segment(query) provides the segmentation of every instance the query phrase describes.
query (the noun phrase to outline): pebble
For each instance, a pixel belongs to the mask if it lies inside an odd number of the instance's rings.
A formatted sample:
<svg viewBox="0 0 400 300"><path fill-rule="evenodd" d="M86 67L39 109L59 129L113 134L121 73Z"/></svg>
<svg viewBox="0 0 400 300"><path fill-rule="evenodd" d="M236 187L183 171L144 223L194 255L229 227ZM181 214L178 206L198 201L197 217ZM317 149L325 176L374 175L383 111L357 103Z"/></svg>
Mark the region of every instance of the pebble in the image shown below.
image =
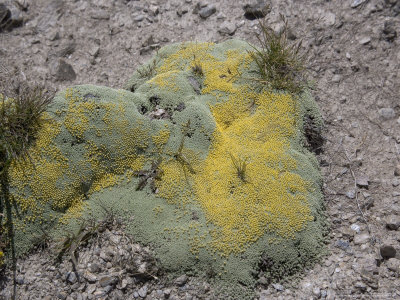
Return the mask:
<svg viewBox="0 0 400 300"><path fill-rule="evenodd" d="M351 8L355 8L359 6L365 2L367 0L354 0L351 5Z"/></svg>
<svg viewBox="0 0 400 300"><path fill-rule="evenodd" d="M354 237L353 241L355 245L359 245L367 243L370 239L370 237L368 233L362 233L364 234L359 234Z"/></svg>
<svg viewBox="0 0 400 300"><path fill-rule="evenodd" d="M332 78L332 82L337 83L339 83L341 81L342 77L341 75L337 74L335 74Z"/></svg>
<svg viewBox="0 0 400 300"><path fill-rule="evenodd" d="M395 214L391 214L393 215L389 215L386 219L386 228L390 230L398 230L400 226L400 216Z"/></svg>
<svg viewBox="0 0 400 300"><path fill-rule="evenodd" d="M400 164L396 165L396 166L394 170L394 176L400 176Z"/></svg>
<svg viewBox="0 0 400 300"><path fill-rule="evenodd" d="M356 182L357 186L361 188L365 188L368 189L369 183L369 179L366 175L362 175L358 177L357 176Z"/></svg>
<svg viewBox="0 0 400 300"><path fill-rule="evenodd" d="M362 37L359 41L360 44L362 45L366 45L370 43L371 42L371 38L367 36L366 37Z"/></svg>
<svg viewBox="0 0 400 300"><path fill-rule="evenodd" d="M271 10L270 6L267 2L267 1L262 0L258 0L255 2L246 4L242 7L245 13L244 15L246 19L252 20L260 18L264 18Z"/></svg>
<svg viewBox="0 0 400 300"><path fill-rule="evenodd" d="M207 6L202 8L199 10L199 14L201 18L205 19L209 17L215 13L216 13L216 6L214 5L207 5Z"/></svg>
<svg viewBox="0 0 400 300"><path fill-rule="evenodd" d="M147 292L148 292L147 286L144 286L138 290L138 294L141 298L145 298L147 296Z"/></svg>
<svg viewBox="0 0 400 300"><path fill-rule="evenodd" d="M234 34L236 30L237 29L235 24L229 22L225 22L223 23L222 23L218 30L218 32L222 35L234 35Z"/></svg>
<svg viewBox="0 0 400 300"><path fill-rule="evenodd" d="M115 285L118 281L119 280L115 277L111 276L104 276L100 278L99 283L101 287L105 287L109 285Z"/></svg>
<svg viewBox="0 0 400 300"><path fill-rule="evenodd" d="M378 110L378 112L380 116L383 120L388 120L392 119L396 117L396 113L395 113L394 109L390 108L382 108Z"/></svg>
<svg viewBox="0 0 400 300"><path fill-rule="evenodd" d="M361 232L360 231L360 226L357 224L352 224L350 227L351 229L357 233Z"/></svg>
<svg viewBox="0 0 400 300"><path fill-rule="evenodd" d="M284 291L285 289L283 285L275 283L276 284L272 284L273 288L277 290L278 291Z"/></svg>
<svg viewBox="0 0 400 300"><path fill-rule="evenodd" d="M188 276L187 275L183 275L181 276L176 279L175 278L175 283L176 285L181 287L181 286L185 285L188 280Z"/></svg>
<svg viewBox="0 0 400 300"><path fill-rule="evenodd" d="M76 272L68 272L66 278L67 282L71 283L69 284L73 284L77 281L77 277L75 273Z"/></svg>
<svg viewBox="0 0 400 300"><path fill-rule="evenodd" d="M386 265L389 270L398 273L400 273L400 260L399 260L395 258L390 258L386 261Z"/></svg>
<svg viewBox="0 0 400 300"><path fill-rule="evenodd" d="M385 259L394 258L396 255L396 250L393 246L389 245L384 245L380 247L380 252L381 256Z"/></svg>
<svg viewBox="0 0 400 300"><path fill-rule="evenodd" d="M351 249L350 244L348 241L339 239L339 240L336 241L335 246L345 251L349 250Z"/></svg>
<svg viewBox="0 0 400 300"><path fill-rule="evenodd" d="M382 34L383 39L384 39L389 42L393 42L394 40L397 36L397 32L395 28L395 24L394 22L390 20L391 21L385 21L384 24Z"/></svg>
<svg viewBox="0 0 400 300"><path fill-rule="evenodd" d="M65 60L60 59L56 65L56 67L55 76L58 81L72 81L76 79L76 74L72 66L64 61Z"/></svg>
<svg viewBox="0 0 400 300"><path fill-rule="evenodd" d="M351 190L347 192L346 193L346 197L350 199L354 199L355 198L355 194L356 194L355 190Z"/></svg>

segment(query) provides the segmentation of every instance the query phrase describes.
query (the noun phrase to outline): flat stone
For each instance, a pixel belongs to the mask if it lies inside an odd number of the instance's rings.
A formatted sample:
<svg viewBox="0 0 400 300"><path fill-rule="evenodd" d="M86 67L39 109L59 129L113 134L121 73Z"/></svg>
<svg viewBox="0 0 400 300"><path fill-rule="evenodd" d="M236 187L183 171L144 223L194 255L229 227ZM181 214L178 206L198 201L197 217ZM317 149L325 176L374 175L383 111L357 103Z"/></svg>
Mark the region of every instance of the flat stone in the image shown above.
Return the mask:
<svg viewBox="0 0 400 300"><path fill-rule="evenodd" d="M396 114L393 108L382 108L378 110L378 112L380 116L383 120L388 120L392 119L396 117Z"/></svg>
<svg viewBox="0 0 400 300"><path fill-rule="evenodd" d="M138 290L138 294L141 298L145 298L147 296L147 292L148 292L147 286L144 286Z"/></svg>
<svg viewBox="0 0 400 300"><path fill-rule="evenodd" d="M371 42L371 38L367 36L368 37L362 37L359 41L360 44L362 45L366 45L370 43Z"/></svg>
<svg viewBox="0 0 400 300"><path fill-rule="evenodd" d="M350 199L354 199L355 197L355 190L349 190L351 191L346 192L346 197Z"/></svg>
<svg viewBox="0 0 400 300"><path fill-rule="evenodd" d="M355 8L359 6L365 2L367 0L354 0L351 5L351 8Z"/></svg>
<svg viewBox="0 0 400 300"><path fill-rule="evenodd" d="M395 169L394 170L394 175L396 176L400 176L400 165L396 165Z"/></svg>
<svg viewBox="0 0 400 300"><path fill-rule="evenodd" d="M363 175L362 175L358 177L357 176L356 182L357 186L361 188L367 188L368 190L369 182L369 178L367 176Z"/></svg>
<svg viewBox="0 0 400 300"><path fill-rule="evenodd" d="M98 280L96 276L92 273L88 271L86 271L83 276L84 276L85 279L90 283L94 283Z"/></svg>
<svg viewBox="0 0 400 300"><path fill-rule="evenodd" d="M112 276L102 276L104 277L100 278L99 283L101 287L105 287L109 285L115 285L118 281L118 279L116 277Z"/></svg>
<svg viewBox="0 0 400 300"><path fill-rule="evenodd" d="M77 277L75 273L76 272L68 272L68 273L66 277L66 281L71 284L75 284L73 283L77 282Z"/></svg>
<svg viewBox="0 0 400 300"><path fill-rule="evenodd" d="M385 259L394 258L396 255L396 250L393 246L389 245L384 245L380 247L380 252L381 256Z"/></svg>
<svg viewBox="0 0 400 300"><path fill-rule="evenodd" d="M176 279L175 278L175 283L176 285L181 287L181 286L185 285L188 280L188 276L187 275L183 275L181 276Z"/></svg>
<svg viewBox="0 0 400 300"><path fill-rule="evenodd" d="M359 245L367 243L370 239L370 235L367 233L361 233L363 234L358 234L354 237L353 241L355 245Z"/></svg>
<svg viewBox="0 0 400 300"><path fill-rule="evenodd" d="M208 5L205 7L200 9L199 14L203 19L205 19L209 17L215 13L216 11L216 6L214 5Z"/></svg>
<svg viewBox="0 0 400 300"><path fill-rule="evenodd" d="M243 5L243 9L245 13L244 15L246 19L252 20L260 18L264 18L271 10L270 5L266 2L268 1L261 0L257 0L257 1Z"/></svg>

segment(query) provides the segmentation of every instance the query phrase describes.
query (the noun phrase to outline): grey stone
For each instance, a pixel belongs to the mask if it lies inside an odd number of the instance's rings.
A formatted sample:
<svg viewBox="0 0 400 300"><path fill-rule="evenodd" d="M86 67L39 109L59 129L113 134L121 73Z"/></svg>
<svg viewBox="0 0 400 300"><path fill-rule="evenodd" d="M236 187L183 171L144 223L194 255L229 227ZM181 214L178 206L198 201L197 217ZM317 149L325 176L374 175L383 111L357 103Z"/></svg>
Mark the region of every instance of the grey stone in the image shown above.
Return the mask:
<svg viewBox="0 0 400 300"><path fill-rule="evenodd" d="M346 197L348 197L350 199L354 199L355 197L355 192L356 194L355 190L351 190L347 192L346 193Z"/></svg>
<svg viewBox="0 0 400 300"><path fill-rule="evenodd" d="M400 184L400 180L398 178L394 178L392 181L392 185L395 187L399 186Z"/></svg>
<svg viewBox="0 0 400 300"><path fill-rule="evenodd" d="M97 277L92 273L88 271L86 271L83 276L84 276L85 279L90 283L95 283L97 281Z"/></svg>
<svg viewBox="0 0 400 300"><path fill-rule="evenodd" d="M341 75L337 74L335 74L332 78L332 82L337 83L339 83L341 81L342 77Z"/></svg>
<svg viewBox="0 0 400 300"><path fill-rule="evenodd" d="M187 275L183 275L181 276L176 279L175 278L175 283L176 285L181 287L181 286L185 285L188 280L188 276Z"/></svg>
<svg viewBox="0 0 400 300"><path fill-rule="evenodd" d="M143 14L139 15L135 17L134 18L135 23L136 22L140 22L144 20L145 19L145 15L141 15Z"/></svg>
<svg viewBox="0 0 400 300"><path fill-rule="evenodd" d="M77 277L75 273L76 272L68 272L66 277L66 281L71 284L73 284L77 282Z"/></svg>
<svg viewBox="0 0 400 300"><path fill-rule="evenodd" d="M398 230L400 226L400 216L395 214L392 214L386 218L386 228L390 230Z"/></svg>
<svg viewBox="0 0 400 300"><path fill-rule="evenodd" d="M134 299L139 298L139 296L138 292L135 291L133 294L133 297L136 298Z"/></svg>
<svg viewBox="0 0 400 300"><path fill-rule="evenodd" d="M396 250L393 246L389 245L384 245L380 247L380 252L381 256L385 259L394 258L396 255Z"/></svg>
<svg viewBox="0 0 400 300"><path fill-rule="evenodd" d="M367 188L368 190L369 182L369 178L365 175L359 175L361 176L357 177L356 182L357 186L361 188Z"/></svg>
<svg viewBox="0 0 400 300"><path fill-rule="evenodd" d="M314 287L312 291L313 295L318 298L322 297L321 296L321 291L319 287Z"/></svg>
<svg viewBox="0 0 400 300"><path fill-rule="evenodd" d="M394 109L390 108L380 108L378 112L381 118L385 120L389 120L394 118L396 117L396 113L395 113Z"/></svg>
<svg viewBox="0 0 400 300"><path fill-rule="evenodd" d="M336 241L335 246L345 251L347 251L351 249L350 244L348 241L339 239L339 240Z"/></svg>
<svg viewBox="0 0 400 300"><path fill-rule="evenodd" d="M66 300L68 295L64 292L60 292L58 293L57 294L57 298L62 300Z"/></svg>
<svg viewBox="0 0 400 300"><path fill-rule="evenodd" d="M357 281L354 286L361 291L363 291L363 292L367 290L367 285L366 285L362 282L361 281Z"/></svg>
<svg viewBox="0 0 400 300"><path fill-rule="evenodd" d="M99 264L95 263L91 263L89 267L89 270L93 273L99 273L101 270L101 266Z"/></svg>
<svg viewBox="0 0 400 300"><path fill-rule="evenodd" d="M113 276L104 276L100 278L99 283L101 287L105 287L109 285L114 285L118 282L118 278L117 278Z"/></svg>
<svg viewBox="0 0 400 300"><path fill-rule="evenodd" d="M364 37L362 37L359 41L360 44L362 45L366 45L370 43L371 42L371 38L368 36Z"/></svg>
<svg viewBox="0 0 400 300"><path fill-rule="evenodd" d="M207 6L200 9L199 12L200 17L202 17L204 19L208 18L216 12L216 6L214 5L207 5Z"/></svg>
<svg viewBox="0 0 400 300"><path fill-rule="evenodd" d="M365 2L367 0L354 0L351 5L351 8L355 8L359 6Z"/></svg>
<svg viewBox="0 0 400 300"><path fill-rule="evenodd" d="M236 25L232 23L228 22L223 22L225 23L222 23L218 31L221 35L233 35L235 33L236 29Z"/></svg>
<svg viewBox="0 0 400 300"><path fill-rule="evenodd" d="M267 1L262 0L258 0L255 2L250 3L243 5L243 9L245 13L244 15L246 19L252 20L260 18L264 18L271 10L271 8Z"/></svg>
<svg viewBox="0 0 400 300"><path fill-rule="evenodd" d="M400 273L400 260L399 260L395 258L390 258L386 261L386 265L389 270L393 272Z"/></svg>
<svg viewBox="0 0 400 300"><path fill-rule="evenodd" d="M370 237L368 233L361 233L363 234L359 234L355 235L354 239L353 241L355 245L359 245L367 243L370 239Z"/></svg>
<svg viewBox="0 0 400 300"><path fill-rule="evenodd" d="M400 176L400 165L396 165L395 169L394 170L394 175L396 176Z"/></svg>
<svg viewBox="0 0 400 300"><path fill-rule="evenodd" d="M138 290L138 294L141 298L145 298L147 296L147 292L148 292L147 286L144 286Z"/></svg>
<svg viewBox="0 0 400 300"><path fill-rule="evenodd" d="M96 10L91 16L91 18L98 20L109 20L110 18L110 14L105 11L101 10Z"/></svg>
<svg viewBox="0 0 400 300"><path fill-rule="evenodd" d="M395 23L392 21L385 21L382 33L382 38L389 42L393 42L394 40L397 36L397 32L395 28Z"/></svg>
<svg viewBox="0 0 400 300"><path fill-rule="evenodd" d="M72 66L64 61L64 60L61 59L56 63L55 76L58 81L72 81L76 79L76 74Z"/></svg>
<svg viewBox="0 0 400 300"><path fill-rule="evenodd" d="M272 286L275 290L280 291L284 291L285 289L283 285L279 284L275 284L277 283L273 284L272 285Z"/></svg>

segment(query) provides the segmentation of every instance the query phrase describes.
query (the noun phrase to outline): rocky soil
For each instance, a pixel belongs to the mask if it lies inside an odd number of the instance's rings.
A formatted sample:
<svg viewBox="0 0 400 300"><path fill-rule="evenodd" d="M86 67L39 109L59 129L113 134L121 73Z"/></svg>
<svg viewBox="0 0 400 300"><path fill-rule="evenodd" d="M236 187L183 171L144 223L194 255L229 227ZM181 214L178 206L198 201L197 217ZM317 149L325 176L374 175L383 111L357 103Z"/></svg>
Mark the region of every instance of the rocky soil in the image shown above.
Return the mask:
<svg viewBox="0 0 400 300"><path fill-rule="evenodd" d="M246 8L261 16L265 14L270 25L279 31L281 26L279 14L285 15L292 29L289 38L295 42L302 40L303 49L309 54L309 76L315 82L314 93L324 116L326 126L324 151L319 157L324 178L324 186L327 211L331 221L329 255L312 269L306 270L301 278L289 284L269 284L261 275L257 289L258 299L400 299L400 75L400 0L345 0L341 1L317 0L304 1L268 0ZM258 20L250 20L252 15L246 14L242 5L258 1L220 1L170 0L135 1L123 0L18 0L0 2L0 73L11 81L24 80L58 90L71 85L90 83L120 88L136 68L152 56L159 47L175 42L188 41L222 41L233 37L256 43L255 33L258 29ZM123 226L116 220L109 222L87 242L81 245L75 272L68 254L60 264L55 266L52 248L36 251L18 262L18 289L20 299L218 299L207 281L191 278L188 273L174 279L158 270L150 249L135 244L131 237L124 235ZM13 284L7 280L0 295L7 300ZM272 10L262 10L264 3L270 4Z"/></svg>

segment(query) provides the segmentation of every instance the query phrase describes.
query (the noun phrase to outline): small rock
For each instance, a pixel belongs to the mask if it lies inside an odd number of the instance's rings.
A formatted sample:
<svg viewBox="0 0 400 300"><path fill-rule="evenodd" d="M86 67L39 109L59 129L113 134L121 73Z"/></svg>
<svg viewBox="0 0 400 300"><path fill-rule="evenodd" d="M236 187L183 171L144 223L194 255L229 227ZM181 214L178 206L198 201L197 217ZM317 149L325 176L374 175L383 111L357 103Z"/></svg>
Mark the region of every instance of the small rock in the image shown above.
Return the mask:
<svg viewBox="0 0 400 300"><path fill-rule="evenodd" d="M367 285L366 285L362 282L361 281L357 281L354 286L361 291L364 292L367 290Z"/></svg>
<svg viewBox="0 0 400 300"><path fill-rule="evenodd" d="M359 6L365 2L367 0L354 0L351 5L351 8L355 8Z"/></svg>
<svg viewBox="0 0 400 300"><path fill-rule="evenodd" d="M394 176L400 176L400 165L397 165L394 170Z"/></svg>
<svg viewBox="0 0 400 300"><path fill-rule="evenodd" d="M348 241L342 240L340 239L336 241L335 246L345 251L349 250L351 249L350 244Z"/></svg>
<svg viewBox="0 0 400 300"><path fill-rule="evenodd" d="M133 296L135 299L139 298L139 296L138 292L135 291L133 294Z"/></svg>
<svg viewBox="0 0 400 300"><path fill-rule="evenodd" d="M255 2L246 4L243 6L243 10L246 11L244 15L246 19L252 20L260 18L264 18L271 10L270 6L266 1L262 0L258 0Z"/></svg>
<svg viewBox="0 0 400 300"><path fill-rule="evenodd" d="M368 37L362 37L359 41L360 44L362 45L366 45L370 43L371 42L371 38L367 36Z"/></svg>
<svg viewBox="0 0 400 300"><path fill-rule="evenodd" d="M389 245L384 245L380 247L380 252L381 256L385 259L394 258L396 255L396 250L393 246Z"/></svg>
<svg viewBox="0 0 400 300"><path fill-rule="evenodd" d="M144 286L138 290L138 294L141 298L145 298L147 296L147 292L148 292L147 286Z"/></svg>
<svg viewBox="0 0 400 300"><path fill-rule="evenodd" d="M357 233L361 232L360 231L360 226L357 224L353 224L350 226L351 230L355 231Z"/></svg>
<svg viewBox="0 0 400 300"><path fill-rule="evenodd" d="M315 297L320 298L321 296L321 291L319 287L314 287L312 292Z"/></svg>
<svg viewBox="0 0 400 300"><path fill-rule="evenodd" d="M57 294L57 298L62 300L66 300L68 295L64 292L60 292L58 293Z"/></svg>
<svg viewBox="0 0 400 300"><path fill-rule="evenodd" d="M96 45L97 46L93 46L89 51L89 54L92 56L96 58L98 55L100 51L100 47Z"/></svg>
<svg viewBox="0 0 400 300"><path fill-rule="evenodd" d="M23 285L24 283L24 277L22 275L18 275L16 278L16 283L20 285Z"/></svg>
<svg viewBox="0 0 400 300"><path fill-rule="evenodd" d="M169 299L169 298L171 294L171 289L166 289L162 292L164 293L164 297L167 299Z"/></svg>
<svg viewBox="0 0 400 300"><path fill-rule="evenodd" d="M363 175L360 176L356 179L356 183L358 187L363 188L364 188L368 189L369 183L369 178L367 176Z"/></svg>
<svg viewBox="0 0 400 300"><path fill-rule="evenodd" d="M179 9L178 7L177 14L180 18L181 17L185 14L188 13L188 9L186 8L184 8L180 7Z"/></svg>
<svg viewBox="0 0 400 300"><path fill-rule="evenodd" d="M118 281L119 280L115 277L111 276L104 276L100 278L99 283L101 287L105 287L109 285L115 285Z"/></svg>
<svg viewBox="0 0 400 300"><path fill-rule="evenodd" d="M159 7L154 5L150 5L149 8L149 14L152 16L157 16L159 13Z"/></svg>
<svg viewBox="0 0 400 300"><path fill-rule="evenodd" d="M398 215L393 214L393 215L388 216L386 220L386 228L390 230L398 230L400 226L400 216Z"/></svg>
<svg viewBox="0 0 400 300"><path fill-rule="evenodd" d="M389 270L398 273L400 273L400 260L399 260L395 258L390 258L386 261L386 265Z"/></svg>
<svg viewBox="0 0 400 300"><path fill-rule="evenodd" d="M99 273L101 270L101 266L99 264L95 263L91 263L89 267L89 270L93 273Z"/></svg>
<svg viewBox="0 0 400 300"><path fill-rule="evenodd" d="M91 16L92 19L101 20L109 20L110 18L110 14L105 11L101 10L95 10L95 11Z"/></svg>
<svg viewBox="0 0 400 300"><path fill-rule="evenodd" d="M396 37L397 37L397 32L395 28L395 25L393 21L385 21L382 33L383 40L384 39L389 42L393 42Z"/></svg>
<svg viewBox="0 0 400 300"><path fill-rule="evenodd" d="M364 234L359 234L354 237L353 241L355 245L359 245L367 243L370 239L370 237L368 233L362 233Z"/></svg>
<svg viewBox="0 0 400 300"><path fill-rule="evenodd" d="M216 12L216 6L214 5L207 5L207 6L200 9L199 12L200 17L202 17L204 19L208 18Z"/></svg>
<svg viewBox="0 0 400 300"><path fill-rule="evenodd" d="M348 197L350 199L354 199L355 197L355 192L356 194L355 190L351 190L347 192L346 193L346 197Z"/></svg>
<svg viewBox="0 0 400 300"><path fill-rule="evenodd" d="M389 120L394 118L396 117L396 113L395 113L394 109L390 108L380 108L378 112L381 118L385 120Z"/></svg>
<svg viewBox="0 0 400 300"><path fill-rule="evenodd" d="M278 291L284 291L285 289L283 285L279 284L272 284L273 288L277 290Z"/></svg>
<svg viewBox="0 0 400 300"><path fill-rule="evenodd" d="M342 77L341 75L337 74L335 74L332 78L332 82L337 83L339 83L341 81Z"/></svg>
<svg viewBox="0 0 400 300"><path fill-rule="evenodd" d="M333 13L329 12L325 14L324 19L324 23L328 26L333 26L335 24L336 20L336 15Z"/></svg>
<svg viewBox="0 0 400 300"><path fill-rule="evenodd" d="M184 285L185 285L188 280L188 276L187 275L183 275L181 276L176 279L175 280L175 284L180 287Z"/></svg>
<svg viewBox="0 0 400 300"><path fill-rule="evenodd" d="M222 23L218 31L221 35L233 35L235 33L236 29L236 25L232 23L228 22L223 22L225 23Z"/></svg>
<svg viewBox="0 0 400 300"><path fill-rule="evenodd" d="M0 33L3 29L8 30L10 30L23 24L23 18L18 8L17 8L13 5L9 7L2 3L0 3Z"/></svg>
<svg viewBox="0 0 400 300"><path fill-rule="evenodd" d="M97 281L97 277L92 273L88 271L86 271L83 276L84 276L85 279L90 283L95 283Z"/></svg>
<svg viewBox="0 0 400 300"><path fill-rule="evenodd" d="M56 69L55 74L56 80L61 81L72 81L76 79L76 74L72 66L64 61L65 60L60 59L56 65Z"/></svg>
<svg viewBox="0 0 400 300"><path fill-rule="evenodd" d="M76 272L68 272L66 277L66 281L70 283L71 284L75 284L73 283L77 282L77 277L75 273Z"/></svg>
<svg viewBox="0 0 400 300"><path fill-rule="evenodd" d="M141 14L139 15L134 17L133 20L136 22L140 22L144 20L146 16Z"/></svg>

